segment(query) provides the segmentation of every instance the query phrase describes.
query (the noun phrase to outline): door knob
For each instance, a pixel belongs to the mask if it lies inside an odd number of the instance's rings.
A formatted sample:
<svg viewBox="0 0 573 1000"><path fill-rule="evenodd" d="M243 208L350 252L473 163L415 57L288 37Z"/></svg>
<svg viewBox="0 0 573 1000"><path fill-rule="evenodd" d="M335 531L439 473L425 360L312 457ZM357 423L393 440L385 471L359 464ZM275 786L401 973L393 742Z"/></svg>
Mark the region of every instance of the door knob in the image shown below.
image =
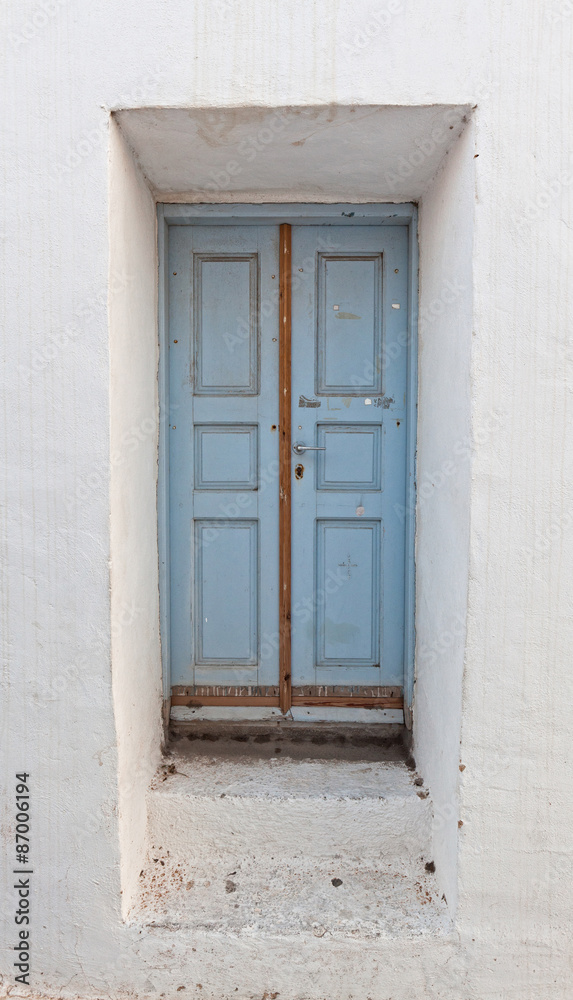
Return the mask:
<svg viewBox="0 0 573 1000"><path fill-rule="evenodd" d="M327 450L325 446L320 447L316 446L306 446L302 444L295 443L293 446L293 451L296 455L300 455L307 451L320 451Z"/></svg>

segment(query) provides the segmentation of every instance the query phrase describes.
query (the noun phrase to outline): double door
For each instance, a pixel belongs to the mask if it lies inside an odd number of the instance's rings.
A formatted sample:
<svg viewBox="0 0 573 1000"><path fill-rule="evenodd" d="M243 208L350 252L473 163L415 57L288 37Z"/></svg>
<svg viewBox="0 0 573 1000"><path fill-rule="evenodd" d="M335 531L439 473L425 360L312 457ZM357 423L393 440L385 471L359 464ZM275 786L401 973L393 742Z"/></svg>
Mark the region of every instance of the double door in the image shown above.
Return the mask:
<svg viewBox="0 0 573 1000"><path fill-rule="evenodd" d="M172 697L175 704L302 705L401 705L404 671L406 433L408 240L403 226L253 225L183 225L170 227L168 270L170 404L169 447L171 643Z"/></svg>

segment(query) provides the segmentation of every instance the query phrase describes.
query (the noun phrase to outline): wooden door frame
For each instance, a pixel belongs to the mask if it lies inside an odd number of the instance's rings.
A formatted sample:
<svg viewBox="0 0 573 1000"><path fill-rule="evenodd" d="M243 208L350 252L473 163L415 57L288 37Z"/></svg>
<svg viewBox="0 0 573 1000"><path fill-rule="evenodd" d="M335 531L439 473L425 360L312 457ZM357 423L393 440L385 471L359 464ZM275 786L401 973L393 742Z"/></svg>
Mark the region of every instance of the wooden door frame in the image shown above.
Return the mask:
<svg viewBox="0 0 573 1000"><path fill-rule="evenodd" d="M279 707L284 714L292 706L317 706L404 709L405 723L411 728L415 659L415 537L417 394L418 260L417 207L413 204L261 204L159 204L157 208L158 219L159 456L158 465L158 538L160 593L160 622L165 722L172 704L190 707L218 706ZM409 228L407 379L407 474L405 524L406 539L404 679L403 697L398 688L377 688L370 694L331 695L322 688L292 688L290 664L290 576L291 484L290 480L291 412L291 303L290 288L291 276L290 243L292 225L401 225ZM220 693L221 687L193 689L171 686L170 649L169 536L169 457L167 435L169 404L169 368L167 360L168 300L167 272L169 226L194 225L276 225L280 227L280 263L279 462L279 583L279 684L272 688L241 689L235 686Z"/></svg>

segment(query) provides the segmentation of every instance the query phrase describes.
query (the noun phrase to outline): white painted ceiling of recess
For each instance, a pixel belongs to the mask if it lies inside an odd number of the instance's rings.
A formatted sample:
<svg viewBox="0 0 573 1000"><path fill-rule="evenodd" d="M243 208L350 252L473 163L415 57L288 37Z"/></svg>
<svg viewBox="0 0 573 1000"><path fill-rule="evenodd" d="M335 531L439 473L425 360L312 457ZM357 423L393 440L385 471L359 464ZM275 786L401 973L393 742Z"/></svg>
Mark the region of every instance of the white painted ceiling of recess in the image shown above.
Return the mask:
<svg viewBox="0 0 573 1000"><path fill-rule="evenodd" d="M363 106L345 107L178 109L153 108L116 111L116 117L154 191L164 200L251 201L401 201L419 198L441 162L463 130L470 114L469 106L425 106Z"/></svg>

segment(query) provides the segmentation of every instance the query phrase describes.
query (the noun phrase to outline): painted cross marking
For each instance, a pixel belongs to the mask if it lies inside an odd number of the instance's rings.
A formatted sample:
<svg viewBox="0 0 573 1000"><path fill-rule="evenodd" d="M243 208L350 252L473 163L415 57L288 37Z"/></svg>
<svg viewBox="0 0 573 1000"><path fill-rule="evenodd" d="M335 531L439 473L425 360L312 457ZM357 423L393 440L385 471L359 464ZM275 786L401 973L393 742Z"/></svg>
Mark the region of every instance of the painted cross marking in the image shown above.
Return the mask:
<svg viewBox="0 0 573 1000"><path fill-rule="evenodd" d="M351 576L351 567L357 568L357 564L351 563L351 558L350 553L347 558L347 562L344 562L337 564L341 567L346 567L348 571L347 575L349 579Z"/></svg>

